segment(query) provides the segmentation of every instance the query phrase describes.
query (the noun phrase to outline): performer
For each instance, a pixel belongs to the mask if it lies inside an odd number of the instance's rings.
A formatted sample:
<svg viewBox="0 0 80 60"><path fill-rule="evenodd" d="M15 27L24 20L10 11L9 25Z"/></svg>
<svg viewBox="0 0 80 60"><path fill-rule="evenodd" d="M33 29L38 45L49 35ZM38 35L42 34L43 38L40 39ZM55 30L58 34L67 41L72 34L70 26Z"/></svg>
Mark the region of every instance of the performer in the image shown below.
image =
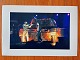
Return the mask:
<svg viewBox="0 0 80 60"><path fill-rule="evenodd" d="M38 31L37 35L38 39L38 42L42 42L41 35L41 27L39 23L37 21L37 33Z"/></svg>
<svg viewBox="0 0 80 60"><path fill-rule="evenodd" d="M23 27L23 31L24 29L23 34L23 40L26 36L26 40L29 41L28 31L29 29L27 28L31 28L32 24L30 25L26 22L24 22Z"/></svg>
<svg viewBox="0 0 80 60"><path fill-rule="evenodd" d="M41 42L42 41L41 36L41 24L40 19L32 19L31 24L36 25L38 26L36 26L37 28L37 36L38 42ZM32 26L32 28L33 28L33 27Z"/></svg>

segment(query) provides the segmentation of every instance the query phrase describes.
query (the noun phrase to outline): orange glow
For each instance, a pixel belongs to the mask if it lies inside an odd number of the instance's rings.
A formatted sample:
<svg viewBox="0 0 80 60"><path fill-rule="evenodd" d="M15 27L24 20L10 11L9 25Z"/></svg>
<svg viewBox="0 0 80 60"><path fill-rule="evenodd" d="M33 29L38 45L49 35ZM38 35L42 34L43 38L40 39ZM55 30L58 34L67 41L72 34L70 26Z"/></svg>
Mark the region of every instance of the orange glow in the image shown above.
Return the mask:
<svg viewBox="0 0 80 60"><path fill-rule="evenodd" d="M21 42L27 42L27 38L26 40L27 33L22 29L20 29L19 32L19 36L21 40ZM34 37L30 35L28 37L28 41L30 41L34 39ZM36 32L36 29L33 29L33 32Z"/></svg>
<svg viewBox="0 0 80 60"><path fill-rule="evenodd" d="M46 40L51 41L51 37L53 40L53 42L58 42L58 38L59 36L57 32L45 32L47 33L42 33L43 38Z"/></svg>
<svg viewBox="0 0 80 60"><path fill-rule="evenodd" d="M57 33L59 37L63 36L61 34L61 28L56 29L58 30Z"/></svg>
<svg viewBox="0 0 80 60"><path fill-rule="evenodd" d="M51 31L49 30L45 32L42 32L41 35L45 40L55 42L55 43L58 42L58 37L61 37L61 28L57 28L56 29L55 28L53 32L49 32ZM21 42L27 42L26 37L26 32L24 35L23 32L24 32L23 29L20 29L19 34L20 39L21 37ZM27 41L35 40L35 36L30 34L29 35L29 40ZM37 33L37 30L35 29L33 29L33 32ZM57 29L57 31L55 30Z"/></svg>
<svg viewBox="0 0 80 60"><path fill-rule="evenodd" d="M26 36L22 33L24 32L23 29L20 29L19 34L20 39L21 37L21 42L26 42Z"/></svg>
<svg viewBox="0 0 80 60"><path fill-rule="evenodd" d="M55 46L56 44L57 43L52 43L52 46Z"/></svg>

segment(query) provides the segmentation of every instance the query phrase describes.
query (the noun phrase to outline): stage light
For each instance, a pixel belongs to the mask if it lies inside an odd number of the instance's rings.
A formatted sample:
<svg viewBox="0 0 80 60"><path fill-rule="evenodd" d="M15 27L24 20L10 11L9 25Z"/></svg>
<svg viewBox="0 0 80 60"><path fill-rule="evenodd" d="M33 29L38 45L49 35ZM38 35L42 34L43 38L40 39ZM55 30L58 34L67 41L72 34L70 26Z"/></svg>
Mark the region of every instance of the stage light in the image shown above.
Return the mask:
<svg viewBox="0 0 80 60"><path fill-rule="evenodd" d="M36 16L37 16L37 15L36 14Z"/></svg>
<svg viewBox="0 0 80 60"><path fill-rule="evenodd" d="M69 16L71 14L68 13L67 15Z"/></svg>
<svg viewBox="0 0 80 60"><path fill-rule="evenodd" d="M57 43L52 43L52 46L55 46L56 44Z"/></svg>
<svg viewBox="0 0 80 60"><path fill-rule="evenodd" d="M58 14L57 15L58 17Z"/></svg>

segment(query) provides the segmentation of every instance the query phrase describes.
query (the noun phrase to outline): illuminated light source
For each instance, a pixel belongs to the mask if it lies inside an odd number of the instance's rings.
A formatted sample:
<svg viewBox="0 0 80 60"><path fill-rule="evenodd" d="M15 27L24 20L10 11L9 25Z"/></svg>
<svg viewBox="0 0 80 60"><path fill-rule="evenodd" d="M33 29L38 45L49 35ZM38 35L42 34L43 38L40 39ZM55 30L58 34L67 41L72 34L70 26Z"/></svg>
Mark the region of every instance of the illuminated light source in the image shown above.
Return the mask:
<svg viewBox="0 0 80 60"><path fill-rule="evenodd" d="M57 15L58 17L58 14Z"/></svg>
<svg viewBox="0 0 80 60"><path fill-rule="evenodd" d="M57 43L52 43L52 46L55 46L56 44Z"/></svg>
<svg viewBox="0 0 80 60"><path fill-rule="evenodd" d="M22 29L20 29L19 32L19 36L21 39L22 44L23 42L27 42L25 38L24 30Z"/></svg>
<svg viewBox="0 0 80 60"><path fill-rule="evenodd" d="M36 14L36 16L37 16L37 15Z"/></svg>
<svg viewBox="0 0 80 60"><path fill-rule="evenodd" d="M71 14L68 13L67 15L69 16Z"/></svg>

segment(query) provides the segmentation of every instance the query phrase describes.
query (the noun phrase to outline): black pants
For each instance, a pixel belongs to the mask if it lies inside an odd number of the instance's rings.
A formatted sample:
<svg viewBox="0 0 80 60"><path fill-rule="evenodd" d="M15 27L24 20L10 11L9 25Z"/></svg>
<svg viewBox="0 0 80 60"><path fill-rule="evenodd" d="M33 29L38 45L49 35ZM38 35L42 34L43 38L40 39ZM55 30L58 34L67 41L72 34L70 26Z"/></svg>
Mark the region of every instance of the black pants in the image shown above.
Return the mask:
<svg viewBox="0 0 80 60"><path fill-rule="evenodd" d="M41 36L41 32L39 30L37 36L38 37L38 41L42 41Z"/></svg>

